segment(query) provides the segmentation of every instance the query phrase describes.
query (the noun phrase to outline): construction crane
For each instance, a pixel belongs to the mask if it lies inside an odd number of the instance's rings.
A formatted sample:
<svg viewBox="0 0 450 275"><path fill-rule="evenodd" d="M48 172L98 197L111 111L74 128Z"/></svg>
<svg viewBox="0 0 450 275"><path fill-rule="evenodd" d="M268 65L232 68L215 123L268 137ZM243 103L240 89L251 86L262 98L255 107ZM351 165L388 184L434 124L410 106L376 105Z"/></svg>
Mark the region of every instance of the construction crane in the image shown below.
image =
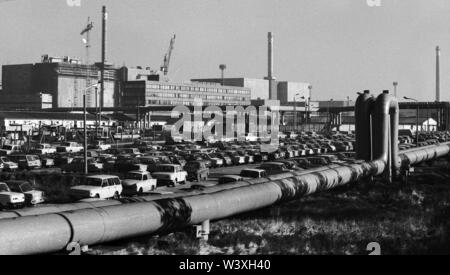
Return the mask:
<svg viewBox="0 0 450 275"><path fill-rule="evenodd" d="M86 87L88 87L91 85L90 80L89 57L90 59L89 50L91 46L90 43L90 32L92 31L93 27L93 23L90 19L90 17L88 17L87 23L85 28L81 31L80 35L85 35L85 38L83 38L83 43L85 44L86 52L86 58L85 62L86 66ZM91 96L87 96L87 105L91 107Z"/></svg>
<svg viewBox="0 0 450 275"><path fill-rule="evenodd" d="M167 75L169 67L172 52L174 48L174 45L176 36L175 35L171 38L169 48L167 52L164 57L163 65L161 67L161 71L162 71L164 75Z"/></svg>

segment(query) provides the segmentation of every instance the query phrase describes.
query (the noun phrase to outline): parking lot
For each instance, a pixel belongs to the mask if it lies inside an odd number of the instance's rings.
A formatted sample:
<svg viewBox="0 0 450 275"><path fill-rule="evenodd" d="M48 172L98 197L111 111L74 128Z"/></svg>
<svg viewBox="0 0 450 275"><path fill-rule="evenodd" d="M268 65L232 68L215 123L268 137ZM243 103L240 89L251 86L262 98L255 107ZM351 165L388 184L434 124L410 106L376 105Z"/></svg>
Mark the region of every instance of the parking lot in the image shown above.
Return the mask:
<svg viewBox="0 0 450 275"><path fill-rule="evenodd" d="M89 174L84 176L85 167L83 147L75 142L66 142L59 144L35 144L33 148L25 151L22 146L12 145L4 145L0 151L0 207L4 210L27 207L51 203L134 198L141 196L150 196L156 199L200 191L219 184L236 182L251 178L264 177L292 171L300 171L332 164L338 164L354 160L354 134L337 133L322 135L314 133L288 133L280 136L280 146L269 151L264 143L253 141L237 142L193 143L159 144L138 140L131 144L121 147L111 144L91 144L88 151L87 166ZM419 147L450 140L449 133L423 133L419 135ZM399 136L399 150L409 149L416 146L412 137Z"/></svg>

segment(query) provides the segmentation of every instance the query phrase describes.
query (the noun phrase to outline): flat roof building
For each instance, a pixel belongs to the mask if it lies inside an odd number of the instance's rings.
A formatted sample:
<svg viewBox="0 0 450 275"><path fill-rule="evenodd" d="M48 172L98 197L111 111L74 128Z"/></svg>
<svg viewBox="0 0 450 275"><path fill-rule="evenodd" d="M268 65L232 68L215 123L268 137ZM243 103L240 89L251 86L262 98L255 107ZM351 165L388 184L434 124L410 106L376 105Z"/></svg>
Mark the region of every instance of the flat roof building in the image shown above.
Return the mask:
<svg viewBox="0 0 450 275"><path fill-rule="evenodd" d="M265 79L261 79L247 78L242 77L240 78L223 78L223 85L228 86L243 87L251 89L251 99L254 100L260 99L263 100L269 100L269 81ZM308 97L310 96L310 92L308 88L309 83L286 81L276 81L277 95L277 100L279 100L281 105L293 100L294 95L298 93L302 93L302 96ZM222 78L205 78L203 79L191 79L191 81L207 83L215 83L222 84Z"/></svg>
<svg viewBox="0 0 450 275"><path fill-rule="evenodd" d="M124 88L122 96L122 107L139 106L166 105L180 105L193 106L195 100L201 100L203 105L250 105L250 89L246 88L231 86L223 86L204 83L186 83L164 82L142 80L124 81Z"/></svg>
<svg viewBox="0 0 450 275"><path fill-rule="evenodd" d="M34 109L49 108L72 107L83 107L83 95L87 87L97 83L99 79L100 64L89 65L81 64L78 60L67 57L59 58L51 57L44 55L40 63L30 64L6 65L2 66L2 73L3 89L0 94L0 108L7 109ZM112 66L108 66L105 70L105 87L103 97L103 107L115 107L118 100L119 90L117 72ZM87 107L95 107L96 103L100 106L100 88L96 94L94 87L86 91L86 103ZM48 95L43 98L43 94Z"/></svg>

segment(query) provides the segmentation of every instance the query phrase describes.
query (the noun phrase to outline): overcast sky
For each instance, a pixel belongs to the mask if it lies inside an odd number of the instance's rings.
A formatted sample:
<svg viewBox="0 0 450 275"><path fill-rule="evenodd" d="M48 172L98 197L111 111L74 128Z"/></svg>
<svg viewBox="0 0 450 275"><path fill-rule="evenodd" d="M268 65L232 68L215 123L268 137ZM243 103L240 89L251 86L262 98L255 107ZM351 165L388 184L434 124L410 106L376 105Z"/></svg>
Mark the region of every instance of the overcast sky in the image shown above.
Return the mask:
<svg viewBox="0 0 450 275"><path fill-rule="evenodd" d="M109 15L108 38L108 60L118 65L160 67L172 34L177 36L169 73L173 80L181 81L193 78L220 77L219 64L226 63L226 77L241 77L260 78L267 75L267 31L273 31L275 38L275 75L278 79L313 83L314 99L345 99L347 95L354 99L358 91L369 89L375 92L392 88L392 81L399 81L399 95L415 97L421 100L434 100L435 82L435 46L441 45L441 90L443 100L450 100L450 0L381 0L381 7L370 7L365 0L81 0L81 7L70 7L65 0L0 0L0 64L31 63L38 62L42 54L61 56L66 55L85 58L80 32L90 15L93 21L91 60L99 61L100 54L101 6L106 3Z"/></svg>

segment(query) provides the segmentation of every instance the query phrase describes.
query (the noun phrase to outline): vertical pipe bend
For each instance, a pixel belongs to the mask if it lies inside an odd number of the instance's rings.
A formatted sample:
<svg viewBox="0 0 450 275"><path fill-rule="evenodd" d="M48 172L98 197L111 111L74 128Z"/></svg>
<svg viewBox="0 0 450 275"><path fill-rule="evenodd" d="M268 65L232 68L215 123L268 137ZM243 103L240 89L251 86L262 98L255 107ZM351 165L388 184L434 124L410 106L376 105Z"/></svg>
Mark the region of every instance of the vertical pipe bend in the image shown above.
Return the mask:
<svg viewBox="0 0 450 275"><path fill-rule="evenodd" d="M385 91L376 98L373 114L372 132L373 134L373 159L384 161L386 164L386 175L390 181L392 177L396 177L400 168L400 160L398 154L398 135L399 113L399 107L397 99L388 93L388 91Z"/></svg>
<svg viewBox="0 0 450 275"><path fill-rule="evenodd" d="M360 94L357 99L355 105L355 133L356 137L355 140L355 144L356 158L368 161L372 159L371 132L371 114L373 106L375 100L368 90L365 90L364 93Z"/></svg>

